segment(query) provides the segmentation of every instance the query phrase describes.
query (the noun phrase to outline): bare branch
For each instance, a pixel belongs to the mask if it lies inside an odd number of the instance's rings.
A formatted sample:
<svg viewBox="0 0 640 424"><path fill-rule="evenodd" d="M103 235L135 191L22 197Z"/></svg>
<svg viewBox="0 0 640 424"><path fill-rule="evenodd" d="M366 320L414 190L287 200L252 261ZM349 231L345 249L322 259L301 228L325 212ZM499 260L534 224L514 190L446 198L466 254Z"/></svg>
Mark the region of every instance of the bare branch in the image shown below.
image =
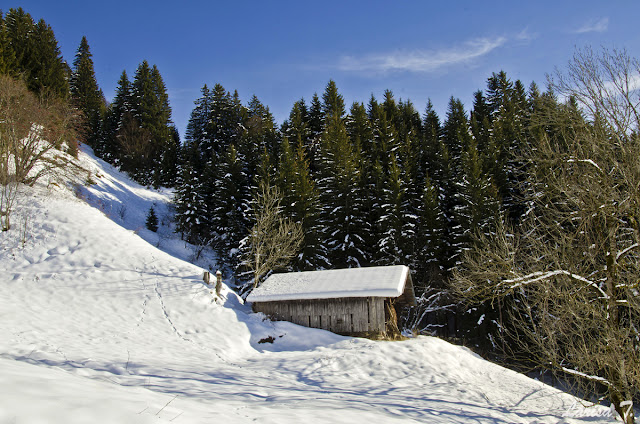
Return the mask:
<svg viewBox="0 0 640 424"><path fill-rule="evenodd" d="M618 261L628 253L639 247L640 247L640 243L635 243L618 252L616 256L616 261Z"/></svg>
<svg viewBox="0 0 640 424"><path fill-rule="evenodd" d="M604 378L598 376L592 375L588 375L584 373L579 372L575 370L569 369L565 367L560 367L563 372L577 376L609 386L611 386L610 382Z"/></svg>
<svg viewBox="0 0 640 424"><path fill-rule="evenodd" d="M245 256L245 264L254 272L254 288L258 286L261 278L269 272L287 265L297 254L301 247L304 236L301 225L283 216L280 206L281 194L277 188L263 185L256 197L254 208L254 214L256 222L250 232L247 240L249 248Z"/></svg>
<svg viewBox="0 0 640 424"><path fill-rule="evenodd" d="M601 294L603 299L608 299L609 295L605 292L595 283L581 276L569 272L565 270L554 270L556 271L542 272L535 272L525 276L514 279L503 280L502 282L506 284L514 284L509 288L513 289L551 278L559 275L563 275L584 283L594 288Z"/></svg>

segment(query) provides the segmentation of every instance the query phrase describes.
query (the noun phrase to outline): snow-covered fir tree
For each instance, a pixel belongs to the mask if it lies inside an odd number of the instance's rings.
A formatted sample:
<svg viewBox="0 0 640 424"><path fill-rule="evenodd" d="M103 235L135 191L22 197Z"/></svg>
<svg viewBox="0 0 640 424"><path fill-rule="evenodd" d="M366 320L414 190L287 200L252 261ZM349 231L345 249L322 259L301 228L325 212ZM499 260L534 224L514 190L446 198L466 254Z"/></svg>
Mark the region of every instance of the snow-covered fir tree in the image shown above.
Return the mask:
<svg viewBox="0 0 640 424"><path fill-rule="evenodd" d="M84 119L83 133L84 141L95 149L100 141L101 133L101 122L104 116L106 109L106 103L104 96L97 83L92 56L87 39L83 36L75 57L73 64L73 68L69 82L71 96L71 100L81 113Z"/></svg>

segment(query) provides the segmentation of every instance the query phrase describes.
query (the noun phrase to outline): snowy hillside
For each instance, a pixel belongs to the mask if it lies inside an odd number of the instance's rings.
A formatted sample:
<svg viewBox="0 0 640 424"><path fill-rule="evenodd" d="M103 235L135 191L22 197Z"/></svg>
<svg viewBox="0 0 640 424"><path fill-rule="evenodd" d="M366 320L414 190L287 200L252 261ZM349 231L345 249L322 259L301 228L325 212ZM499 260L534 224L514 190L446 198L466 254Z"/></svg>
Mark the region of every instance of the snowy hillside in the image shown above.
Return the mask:
<svg viewBox="0 0 640 424"><path fill-rule="evenodd" d="M143 189L85 151L80 156L81 165L90 171L94 184L72 192L58 187L37 187L24 192L13 220L17 228L0 237L0 423L144 423L148 422L211 423L223 418L225 423L338 423L345 422L396 423L490 423L609 422L609 410L599 407L584 409L573 397L479 358L468 350L434 338L422 337L402 342L379 342L349 338L291 324L265 322L228 289L219 300L202 281L202 268L182 260L193 258L193 252L164 226L159 235L144 229L145 214L153 204L161 219L166 216L171 195ZM19 226L30 230L24 244ZM205 256L200 266L215 265ZM259 343L270 335L275 343Z"/></svg>

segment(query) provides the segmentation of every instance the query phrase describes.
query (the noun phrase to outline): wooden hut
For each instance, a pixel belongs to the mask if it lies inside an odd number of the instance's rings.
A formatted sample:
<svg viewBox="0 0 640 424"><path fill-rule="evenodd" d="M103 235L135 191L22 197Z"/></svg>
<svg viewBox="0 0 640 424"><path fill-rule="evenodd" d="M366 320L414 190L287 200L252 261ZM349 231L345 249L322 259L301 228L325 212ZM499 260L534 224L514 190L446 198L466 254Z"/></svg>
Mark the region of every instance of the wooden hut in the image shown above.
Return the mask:
<svg viewBox="0 0 640 424"><path fill-rule="evenodd" d="M404 265L372 267L276 274L270 277L247 297L247 301L252 302L254 311L264 313L272 319L288 321L304 326L325 329L339 334L368 337L392 337L398 334L396 306L415 306L416 302L409 268Z"/></svg>

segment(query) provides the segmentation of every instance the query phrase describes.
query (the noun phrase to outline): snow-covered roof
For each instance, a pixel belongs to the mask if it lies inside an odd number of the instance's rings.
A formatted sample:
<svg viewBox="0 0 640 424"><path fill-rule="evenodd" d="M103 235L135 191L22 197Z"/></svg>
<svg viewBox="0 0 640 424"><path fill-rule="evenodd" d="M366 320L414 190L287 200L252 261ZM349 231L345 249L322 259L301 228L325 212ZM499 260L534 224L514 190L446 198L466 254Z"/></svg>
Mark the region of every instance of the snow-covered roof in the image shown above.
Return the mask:
<svg viewBox="0 0 640 424"><path fill-rule="evenodd" d="M399 297L403 293L409 273L409 268L402 265L385 266L301 272L273 274L250 294L246 300L250 302L258 302L309 299L325 299L349 297Z"/></svg>

